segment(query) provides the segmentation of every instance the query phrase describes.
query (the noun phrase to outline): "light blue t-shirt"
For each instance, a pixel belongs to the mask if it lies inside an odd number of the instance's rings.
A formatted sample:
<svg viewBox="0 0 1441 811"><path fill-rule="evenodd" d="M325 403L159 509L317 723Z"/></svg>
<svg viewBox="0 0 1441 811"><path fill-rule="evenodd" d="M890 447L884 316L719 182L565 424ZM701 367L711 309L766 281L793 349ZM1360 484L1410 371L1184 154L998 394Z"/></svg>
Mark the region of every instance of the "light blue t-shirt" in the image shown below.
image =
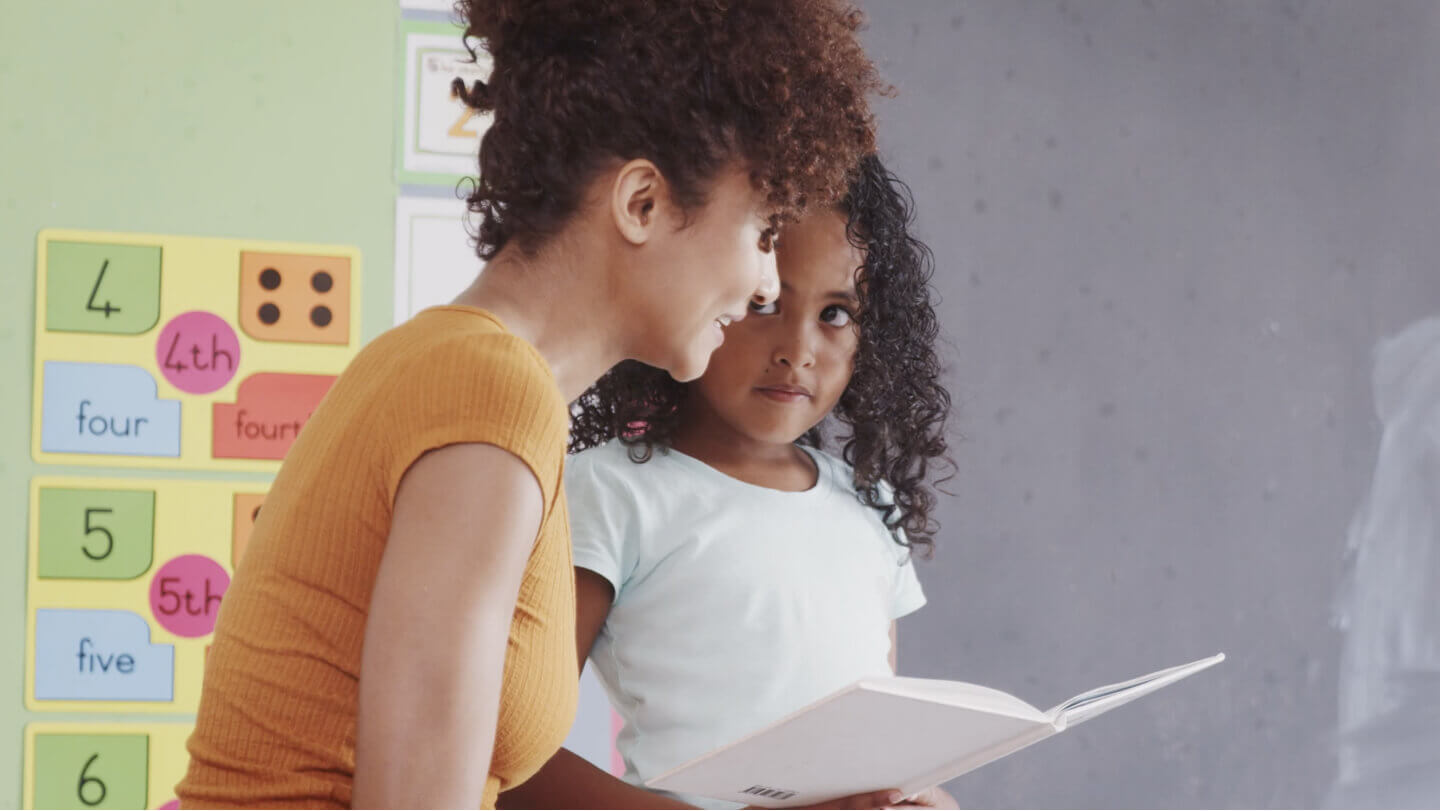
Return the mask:
<svg viewBox="0 0 1441 811"><path fill-rule="evenodd" d="M589 657L594 670L625 724L616 745L627 766L626 780L637 784L754 731L865 676L889 675L890 623L926 603L906 549L895 541L876 510L859 502L849 465L824 453L806 448L820 470L816 485L806 492L785 492L743 483L681 452L657 449L648 463L633 463L624 444L615 441L571 457L564 472L576 565L605 577L615 589L614 602ZM731 809L737 805L683 796L687 802Z"/></svg>

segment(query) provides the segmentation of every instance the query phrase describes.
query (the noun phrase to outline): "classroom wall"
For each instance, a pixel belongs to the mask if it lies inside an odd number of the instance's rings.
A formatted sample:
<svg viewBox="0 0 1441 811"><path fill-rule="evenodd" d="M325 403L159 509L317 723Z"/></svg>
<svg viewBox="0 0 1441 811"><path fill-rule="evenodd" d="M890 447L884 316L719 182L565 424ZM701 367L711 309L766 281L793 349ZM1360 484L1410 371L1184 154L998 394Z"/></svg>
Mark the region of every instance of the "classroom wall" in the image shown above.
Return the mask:
<svg viewBox="0 0 1441 811"><path fill-rule="evenodd" d="M369 339L392 322L390 272L395 194L393 146L398 8L392 3L300 3L265 0L235 4L141 0L134 2L5 3L0 33L0 284L0 533L0 648L10 652L0 667L0 806L19 807L21 798L21 728L31 720L87 720L87 714L32 714L23 710L26 521L29 478L43 470L30 459L30 433L36 234L43 227L61 227L354 245L366 261L362 334ZM119 470L45 466L45 474L126 474Z"/></svg>
<svg viewBox="0 0 1441 811"><path fill-rule="evenodd" d="M871 2L866 43L899 93L878 105L885 154L917 193L921 231L936 252L959 470L941 507L937 559L919 567L931 604L899 626L903 674L963 679L1007 690L1045 707L1087 688L1223 651L1223 665L949 784L963 807L1436 807L1437 793L1436 317L1437 313L1437 6L1432 2L998 0Z"/></svg>

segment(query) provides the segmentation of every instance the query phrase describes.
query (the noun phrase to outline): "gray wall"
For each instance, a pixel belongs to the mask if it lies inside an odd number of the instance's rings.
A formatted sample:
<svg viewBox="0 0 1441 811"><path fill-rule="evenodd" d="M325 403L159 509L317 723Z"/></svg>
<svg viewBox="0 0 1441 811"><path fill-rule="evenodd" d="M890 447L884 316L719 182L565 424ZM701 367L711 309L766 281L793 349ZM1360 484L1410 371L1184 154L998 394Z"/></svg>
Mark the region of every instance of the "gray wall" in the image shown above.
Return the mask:
<svg viewBox="0 0 1441 811"><path fill-rule="evenodd" d="M938 515L943 525L936 560L919 567L931 604L900 625L903 674L962 679L1008 690L1043 707L1090 687L1225 650L1226 664L949 784L962 806L1312 806L1328 803L1437 805L1435 331L1437 304L1437 6L1432 0L1327 2L1141 0L869 1L867 43L899 95L878 105L884 155L917 193L921 232L936 252L960 470ZM1401 386L1423 418L1397 427L1376 400L1377 393ZM1378 369L1382 342L1411 328L1401 360ZM1383 494L1386 480L1429 485Z"/></svg>

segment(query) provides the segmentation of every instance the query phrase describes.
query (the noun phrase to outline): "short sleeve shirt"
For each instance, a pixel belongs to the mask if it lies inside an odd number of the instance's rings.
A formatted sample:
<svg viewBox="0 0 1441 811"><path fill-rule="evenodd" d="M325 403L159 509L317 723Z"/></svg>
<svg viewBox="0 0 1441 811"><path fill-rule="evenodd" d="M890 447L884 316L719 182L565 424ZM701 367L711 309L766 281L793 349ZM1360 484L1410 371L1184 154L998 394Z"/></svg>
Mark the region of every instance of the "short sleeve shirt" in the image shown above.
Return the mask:
<svg viewBox="0 0 1441 811"><path fill-rule="evenodd" d="M890 623L926 603L907 550L884 524L881 512L860 502L849 465L822 452L806 448L820 471L816 485L806 492L780 491L744 483L678 451L657 449L647 463L632 462L625 444L615 442L572 456L564 477L570 507L574 564L603 576L614 588L613 605L591 652L592 666L626 724L617 742L631 782L642 783L684 762L737 739L863 677L889 675ZM687 802L716 804L703 798L684 797Z"/></svg>

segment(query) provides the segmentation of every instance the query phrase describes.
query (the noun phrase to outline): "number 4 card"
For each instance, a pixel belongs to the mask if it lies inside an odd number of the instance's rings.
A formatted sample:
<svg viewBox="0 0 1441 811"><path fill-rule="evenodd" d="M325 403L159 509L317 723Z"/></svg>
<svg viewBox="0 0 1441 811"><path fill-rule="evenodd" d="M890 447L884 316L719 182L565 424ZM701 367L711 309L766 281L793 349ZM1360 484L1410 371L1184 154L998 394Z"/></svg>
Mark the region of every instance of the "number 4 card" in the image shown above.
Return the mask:
<svg viewBox="0 0 1441 811"><path fill-rule="evenodd" d="M353 248L240 240L55 230L42 231L38 238L36 345L32 453L39 462L197 469L274 471L306 420L360 345L360 256Z"/></svg>

